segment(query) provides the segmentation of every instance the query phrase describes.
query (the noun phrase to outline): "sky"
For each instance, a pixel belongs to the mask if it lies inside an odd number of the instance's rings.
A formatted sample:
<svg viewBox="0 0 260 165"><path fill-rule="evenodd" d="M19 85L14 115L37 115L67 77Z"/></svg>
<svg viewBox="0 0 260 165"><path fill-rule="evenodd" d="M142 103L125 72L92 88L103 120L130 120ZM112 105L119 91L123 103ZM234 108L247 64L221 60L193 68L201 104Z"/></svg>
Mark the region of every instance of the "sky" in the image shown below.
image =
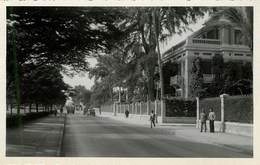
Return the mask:
<svg viewBox="0 0 260 165"><path fill-rule="evenodd" d="M193 24L189 26L192 30L193 31L188 31L179 35L173 35L173 37L169 38L168 41L164 42L165 43L160 43L161 51L163 53L178 43L179 43L185 39L194 32L198 30L202 27L204 22L208 19L208 16L203 17L205 18L199 20L196 24ZM86 89L90 89L94 84L94 79L89 79L88 74L88 73L81 73L77 75L76 75L72 78L69 77L63 74L63 78L64 82L68 84L73 87L74 87L77 85L81 85L85 86ZM93 67L95 66L97 62L95 58L88 58L87 60L89 63L91 67Z"/></svg>

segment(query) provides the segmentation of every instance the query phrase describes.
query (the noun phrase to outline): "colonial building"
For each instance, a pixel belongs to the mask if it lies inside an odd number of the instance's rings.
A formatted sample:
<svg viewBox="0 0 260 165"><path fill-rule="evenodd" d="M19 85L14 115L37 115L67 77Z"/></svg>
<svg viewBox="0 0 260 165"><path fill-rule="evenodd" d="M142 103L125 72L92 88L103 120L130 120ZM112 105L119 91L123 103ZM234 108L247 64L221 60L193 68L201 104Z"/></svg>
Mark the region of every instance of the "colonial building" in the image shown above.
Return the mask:
<svg viewBox="0 0 260 165"><path fill-rule="evenodd" d="M207 21L201 29L195 32L183 41L174 46L168 50L163 54L163 62L171 61L177 63L178 67L178 73L174 76L172 76L170 81L171 85L175 87L175 96L178 96L186 98L190 97L191 70L193 61L196 57L200 57L202 59L203 67L203 78L204 83L212 83L213 79L211 68L211 61L213 56L216 55L223 56L224 62L230 61L235 61L243 63L248 62L252 62L252 54L251 49L247 45L246 40L241 31L238 27L235 27L229 22L223 18L214 23Z"/></svg>

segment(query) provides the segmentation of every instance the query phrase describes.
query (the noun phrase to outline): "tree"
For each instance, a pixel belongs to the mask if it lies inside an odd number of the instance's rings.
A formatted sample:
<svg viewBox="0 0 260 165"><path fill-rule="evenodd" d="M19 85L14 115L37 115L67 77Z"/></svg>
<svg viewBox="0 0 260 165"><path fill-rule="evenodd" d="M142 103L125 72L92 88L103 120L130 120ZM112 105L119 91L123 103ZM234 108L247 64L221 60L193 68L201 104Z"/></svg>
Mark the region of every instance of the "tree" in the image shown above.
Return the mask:
<svg viewBox="0 0 260 165"><path fill-rule="evenodd" d="M18 88L20 92L20 102L15 104L28 104L30 105L35 103L37 108L39 104L47 105L60 104L65 104L66 98L64 91L68 89L68 85L64 83L62 79L63 79L62 76L59 71L55 67L49 66L42 66L34 70L33 69L30 73L26 73L23 77L20 77L20 82ZM17 90L13 87L7 89L7 99L9 100L13 98L16 94ZM20 106L18 105L17 109L19 115Z"/></svg>
<svg viewBox="0 0 260 165"><path fill-rule="evenodd" d="M115 25L115 21L118 21L122 15L117 11L119 10L104 8L86 8L48 7L8 7L7 10L7 88L12 83L14 83L14 72L21 76L27 72L43 65L51 65L60 70L64 70L64 66L68 66L77 71L86 71L88 67L85 57L96 53L97 52L109 50L112 46L113 40L118 39L120 32ZM22 69L26 65L28 70Z"/></svg>
<svg viewBox="0 0 260 165"><path fill-rule="evenodd" d="M9 88L16 88L15 90L15 94L18 112L21 98L21 79L24 79L24 76L34 70L43 66L53 66L60 71L66 71L64 66L72 68L75 71L86 71L88 67L85 57L90 56L98 52L107 52L113 45L114 41L119 39L121 33L117 27L117 23L123 15L120 11L114 8L81 8L77 7L73 8L61 7L8 7L7 12L7 91L14 90Z"/></svg>
<svg viewBox="0 0 260 165"><path fill-rule="evenodd" d="M73 102L77 104L80 104L81 103L85 105L86 106L90 106L90 101L92 92L91 91L86 89L84 86L80 85L76 86L72 89L74 91L74 95L72 97Z"/></svg>
<svg viewBox="0 0 260 165"><path fill-rule="evenodd" d="M163 74L161 64L161 58L159 42L163 41L173 34L179 34L188 29L187 25L196 21L198 17L203 16L207 8L189 7L147 7L143 8L131 8L128 12L130 16L128 18L125 22L128 22L128 24L124 24L127 33L129 33L129 36L136 36L136 42L140 43L143 49L141 49L145 56L153 58L154 57L158 57L154 65L148 63L148 67L155 68L155 64L159 66L161 93L161 98L163 98L163 92L164 94L163 85ZM152 84L154 76L154 69L146 69L146 74L148 78L148 86L148 93L150 100L153 100L154 98L152 90L154 90L154 84Z"/></svg>
<svg viewBox="0 0 260 165"><path fill-rule="evenodd" d="M213 23L217 20L218 20L222 17L223 17L229 20L232 25L236 27L240 27L243 35L245 36L246 42L251 49L252 51L253 49L253 7L229 7L225 8L226 7L218 9L218 12L214 13L209 21Z"/></svg>
<svg viewBox="0 0 260 165"><path fill-rule="evenodd" d="M177 63L169 61L167 62L163 65L164 84L165 94L172 95L170 94L174 94L174 92L175 92L173 87L170 84L171 77L172 77L178 74L178 72L177 74L178 68Z"/></svg>
<svg viewBox="0 0 260 165"><path fill-rule="evenodd" d="M200 97L202 96L204 91L203 86L203 75L201 69L201 60L198 56L197 58L195 58L192 64L191 77L191 91L192 97Z"/></svg>
<svg viewBox="0 0 260 165"><path fill-rule="evenodd" d="M208 91L208 92L210 95L211 96L218 96L219 94L219 93L223 87L224 83L223 75L224 69L224 60L222 55L215 54L212 59L211 63L212 69L213 78L213 82L211 86L209 86Z"/></svg>
<svg viewBox="0 0 260 165"><path fill-rule="evenodd" d="M224 77L224 85L221 91L221 93L227 93L231 95L238 95L251 94L252 92L252 67L250 63L243 64L234 62L228 62L225 67L223 75Z"/></svg>

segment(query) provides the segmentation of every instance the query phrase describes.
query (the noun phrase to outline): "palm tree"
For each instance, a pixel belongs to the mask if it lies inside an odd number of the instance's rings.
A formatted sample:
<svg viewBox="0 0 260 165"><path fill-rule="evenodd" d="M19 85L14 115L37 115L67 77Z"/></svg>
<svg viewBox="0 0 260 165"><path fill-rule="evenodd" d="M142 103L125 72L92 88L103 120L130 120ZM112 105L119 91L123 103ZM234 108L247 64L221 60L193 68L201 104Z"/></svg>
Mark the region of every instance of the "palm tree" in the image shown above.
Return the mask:
<svg viewBox="0 0 260 165"><path fill-rule="evenodd" d="M214 22L217 20L218 20L223 17L230 21L231 25L241 28L241 30L244 35L249 47L253 50L253 7L230 7L226 8L222 8L220 9L215 13L213 14L209 21Z"/></svg>

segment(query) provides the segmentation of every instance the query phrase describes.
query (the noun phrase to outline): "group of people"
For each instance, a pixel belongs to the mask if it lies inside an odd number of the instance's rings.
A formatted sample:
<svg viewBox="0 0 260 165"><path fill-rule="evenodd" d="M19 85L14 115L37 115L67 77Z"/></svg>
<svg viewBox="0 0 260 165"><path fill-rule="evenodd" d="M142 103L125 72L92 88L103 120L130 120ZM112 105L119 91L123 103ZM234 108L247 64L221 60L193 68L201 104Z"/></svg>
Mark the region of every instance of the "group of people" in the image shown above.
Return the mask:
<svg viewBox="0 0 260 165"><path fill-rule="evenodd" d="M215 113L211 107L209 110L210 111L208 115L207 116L205 112L203 108L200 114L201 128L200 132L203 132L203 129L205 133L207 130L207 126L206 122L208 118L209 120L210 132L213 133L215 132L214 127L214 122L216 117Z"/></svg>

